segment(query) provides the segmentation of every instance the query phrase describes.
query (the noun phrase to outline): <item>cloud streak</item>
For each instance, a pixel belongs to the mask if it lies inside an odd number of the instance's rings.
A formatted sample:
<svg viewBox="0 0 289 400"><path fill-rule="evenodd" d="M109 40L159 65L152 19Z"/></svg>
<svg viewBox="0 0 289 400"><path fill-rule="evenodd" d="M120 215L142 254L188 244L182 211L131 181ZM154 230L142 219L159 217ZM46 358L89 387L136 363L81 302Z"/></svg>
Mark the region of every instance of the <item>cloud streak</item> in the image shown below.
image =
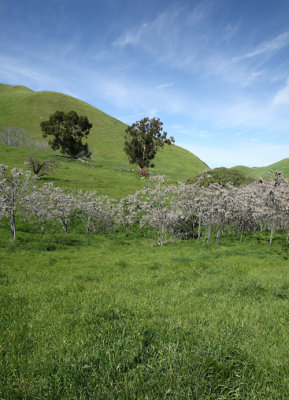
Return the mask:
<svg viewBox="0 0 289 400"><path fill-rule="evenodd" d="M200 28L201 22L205 20L206 16L209 11L208 3L203 2L193 9L189 9L183 6L171 7L159 14L152 20L130 29L122 33L113 43L113 47L117 47L123 49L129 46L137 47L149 54L159 63L169 63L167 67L183 68L192 64L196 54L195 45L189 41L184 39L184 35L188 35L189 32L193 32Z"/></svg>
<svg viewBox="0 0 289 400"><path fill-rule="evenodd" d="M274 108L282 106L288 106L289 104L289 78L287 78L285 86L278 91L274 97L272 103L272 105Z"/></svg>
<svg viewBox="0 0 289 400"><path fill-rule="evenodd" d="M256 47L255 49L247 53L242 55L235 58L237 61L251 58L262 55L268 55L270 56L281 49L289 44L289 31L287 31L280 34L276 37L271 40L265 42Z"/></svg>

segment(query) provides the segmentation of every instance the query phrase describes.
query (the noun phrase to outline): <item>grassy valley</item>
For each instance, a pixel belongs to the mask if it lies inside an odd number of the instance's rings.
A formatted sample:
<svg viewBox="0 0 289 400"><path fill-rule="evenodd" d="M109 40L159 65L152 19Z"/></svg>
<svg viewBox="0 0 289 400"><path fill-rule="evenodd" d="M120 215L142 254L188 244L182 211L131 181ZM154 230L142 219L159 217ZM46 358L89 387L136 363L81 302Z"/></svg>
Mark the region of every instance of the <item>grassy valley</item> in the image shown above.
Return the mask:
<svg viewBox="0 0 289 400"><path fill-rule="evenodd" d="M274 232L273 246L269 246L269 224L255 230L248 223L240 234L238 225L223 224L219 240L208 240L204 226L198 240L195 234L183 240L168 233L163 247L156 245L158 235L152 224L140 227L138 218L128 229L125 224L105 229L100 223L86 236L84 219L77 210L69 222L68 235L63 232L60 218L46 220L43 233L40 220L32 214L16 214L17 240L11 240L9 221L2 208L0 214L0 399L11 400L123 400L127 399L154 400L166 399L177 400L287 400L289 391L288 368L289 328L289 248L284 228L289 220L284 220L283 230ZM38 181L38 187L49 181L62 188L92 190L119 199L143 187L143 181L122 152L124 124L81 101L58 93L33 91L21 86L0 85L0 129L9 126L20 126L36 139L41 139L39 124L57 109L74 110L87 116L94 125L88 142L93 151L93 158L87 162L73 161L50 150L42 152L26 147L0 146L0 162L11 167L23 167L23 163L32 151L39 159L51 158L59 163L53 174ZM204 169L206 165L192 154L176 146L171 146L158 153L153 172L167 175L170 183L183 181ZM255 178L275 168L289 174L288 159L269 167L257 168L235 167ZM220 198L220 194L210 197L210 205ZM192 203L197 204L201 194L197 192ZM184 206L189 206L190 197L185 197ZM168 201L164 200L161 207L167 207ZM141 209L139 204L132 212Z"/></svg>

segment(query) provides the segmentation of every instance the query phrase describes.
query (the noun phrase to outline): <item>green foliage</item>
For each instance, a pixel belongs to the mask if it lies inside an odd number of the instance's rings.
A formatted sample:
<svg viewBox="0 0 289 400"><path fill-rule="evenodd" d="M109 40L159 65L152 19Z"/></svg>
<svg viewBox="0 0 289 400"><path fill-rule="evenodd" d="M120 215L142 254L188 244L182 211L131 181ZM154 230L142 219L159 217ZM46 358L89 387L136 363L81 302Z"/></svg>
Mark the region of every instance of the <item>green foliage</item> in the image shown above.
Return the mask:
<svg viewBox="0 0 289 400"><path fill-rule="evenodd" d="M181 216L173 222L175 223L170 227L173 235L178 238L185 240L196 238L197 238L198 233L197 232L197 227L198 219L196 215L192 214L188 217L184 218Z"/></svg>
<svg viewBox="0 0 289 400"><path fill-rule="evenodd" d="M207 170L194 176L187 181L187 183L200 183L202 186L207 187L213 183L217 183L223 187L230 182L233 186L237 186L244 185L250 183L254 181L254 179L246 176L245 174L238 170L234 169L230 169L223 167L219 167L221 168L216 168L212 170Z"/></svg>
<svg viewBox="0 0 289 400"><path fill-rule="evenodd" d="M83 138L87 139L92 125L86 116L79 116L74 110L67 113L61 111L57 111L50 116L48 120L41 122L40 126L43 132L43 137L52 136L54 137L49 143L54 151L60 149L62 154L68 154L73 159L75 159L84 156L90 158L91 156L91 152L88 147L87 143L83 144L82 141Z"/></svg>
<svg viewBox="0 0 289 400"><path fill-rule="evenodd" d="M159 148L163 148L164 144L170 144L174 143L174 137L167 138L167 133L162 130L163 123L157 118L152 118L150 119L146 117L134 123L130 126L128 126L125 132L125 143L124 150L128 157L130 162L139 166L139 172L143 174L147 174L147 168L155 166L151 162L154 158Z"/></svg>

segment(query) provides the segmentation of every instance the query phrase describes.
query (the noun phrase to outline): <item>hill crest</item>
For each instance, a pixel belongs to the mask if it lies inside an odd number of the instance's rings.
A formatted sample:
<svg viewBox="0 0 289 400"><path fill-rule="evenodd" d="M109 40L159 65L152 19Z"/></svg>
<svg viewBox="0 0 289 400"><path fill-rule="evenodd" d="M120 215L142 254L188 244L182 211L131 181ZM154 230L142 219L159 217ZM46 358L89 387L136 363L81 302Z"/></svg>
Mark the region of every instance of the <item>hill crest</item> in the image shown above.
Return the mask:
<svg viewBox="0 0 289 400"><path fill-rule="evenodd" d="M40 122L47 118L57 110L68 111L75 110L78 114L87 116L93 127L88 138L88 143L93 153L93 161L100 165L106 165L112 175L117 169L126 170L133 168L128 161L127 157L123 150L124 144L124 132L127 125L124 123L83 101L62 93L46 91L41 91L37 92L23 86L17 85L10 85L0 84L0 131L4 128L13 126L25 129L28 134L37 140L42 139L42 133L40 127ZM154 173L163 174L176 181L185 180L194 174L202 171L209 167L196 156L188 151L176 145L171 145L158 152L155 159L155 164Z"/></svg>

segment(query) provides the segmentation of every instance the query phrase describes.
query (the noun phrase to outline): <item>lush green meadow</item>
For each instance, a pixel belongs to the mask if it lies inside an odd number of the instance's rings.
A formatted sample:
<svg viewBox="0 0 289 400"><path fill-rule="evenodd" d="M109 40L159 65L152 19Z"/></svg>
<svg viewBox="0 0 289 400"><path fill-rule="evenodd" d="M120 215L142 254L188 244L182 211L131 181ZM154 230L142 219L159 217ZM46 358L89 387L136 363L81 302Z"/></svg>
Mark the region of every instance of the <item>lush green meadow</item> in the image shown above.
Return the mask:
<svg viewBox="0 0 289 400"><path fill-rule="evenodd" d="M22 399L245 399L288 399L289 387L288 369L289 365L289 278L288 245L283 237L277 235L273 247L268 246L268 235L263 233L255 237L246 237L242 244L230 238L224 239L219 247L212 243L208 245L194 241L168 243L164 247L152 246L151 232L137 231L127 237L124 233L83 235L77 225L69 236L54 227L41 243L38 227L32 228L24 224L19 226L17 242L10 242L7 223L3 220L0 226L1 345L0 398L5 400Z"/></svg>

